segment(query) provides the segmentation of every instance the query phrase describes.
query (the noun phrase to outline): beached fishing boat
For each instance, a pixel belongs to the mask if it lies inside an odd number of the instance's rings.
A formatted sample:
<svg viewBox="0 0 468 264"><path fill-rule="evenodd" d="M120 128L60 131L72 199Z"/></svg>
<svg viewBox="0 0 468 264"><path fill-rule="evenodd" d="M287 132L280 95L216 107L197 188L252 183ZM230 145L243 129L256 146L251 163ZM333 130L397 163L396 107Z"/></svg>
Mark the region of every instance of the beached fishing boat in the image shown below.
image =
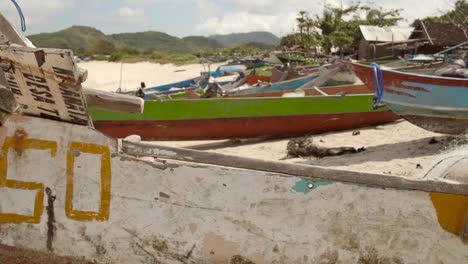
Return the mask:
<svg viewBox="0 0 468 264"><path fill-rule="evenodd" d="M152 100L164 98L178 99L186 97L186 92L191 93L195 92L200 95L204 95L204 88L212 86L221 93L218 95L233 97L249 97L266 96L267 94L278 93L282 93L295 90L309 83L318 76L319 72L318 68L308 72L299 74L293 70L287 69L283 72L273 67L271 77L257 75L253 72L247 76L242 72L239 75L235 80L230 81L206 83L202 86L193 85L186 88L173 89L164 92L158 91L149 92L148 90L145 90L145 100Z"/></svg>
<svg viewBox="0 0 468 264"><path fill-rule="evenodd" d="M389 110L384 108L376 110L372 109L373 95L350 95L295 97L285 98L280 97L266 98L220 98L192 100L188 99L145 101L145 109L143 114L127 114L97 109L89 109L95 128L108 135L120 138L135 134L139 135L145 140L191 140L214 139L247 138L263 136L281 137L333 131L377 125L394 121L399 118Z"/></svg>
<svg viewBox="0 0 468 264"><path fill-rule="evenodd" d="M96 107L83 92L80 83L83 79L74 62L71 51L0 46L0 65L6 78L1 80L0 103L0 263L215 263L432 263L464 263L468 258L468 182L466 157L457 156L444 160L422 178L411 179L397 176L364 173L236 157L212 153L118 140L105 136L93 128L87 114L87 105ZM332 98L336 106L348 99Z"/></svg>
<svg viewBox="0 0 468 264"><path fill-rule="evenodd" d="M243 65L225 65L217 68L217 70L211 73L210 72L211 77L216 78L222 77L224 76L231 75L245 71L247 68L247 66Z"/></svg>
<svg viewBox="0 0 468 264"><path fill-rule="evenodd" d="M450 134L459 134L466 133L468 129L468 92L468 79L464 78L455 78L436 76L424 75L379 68L352 63L350 64L357 76L367 85L369 89L377 90L377 94L380 100L393 111L412 123L423 128L434 132Z"/></svg>
<svg viewBox="0 0 468 264"><path fill-rule="evenodd" d="M192 86L204 87L207 83L208 85L209 78L210 77L205 74L201 74L201 76L199 77L189 79L178 82L163 85L159 86L145 88L144 91L146 93L153 93L157 92L158 93L167 92L175 88L188 88Z"/></svg>
<svg viewBox="0 0 468 264"><path fill-rule="evenodd" d="M255 86L247 85L242 86L226 91L226 95L251 95L256 94L276 92L285 91L289 91L294 90L301 87L315 79L320 75L318 74L309 74L304 76L288 80L276 82L260 83Z"/></svg>

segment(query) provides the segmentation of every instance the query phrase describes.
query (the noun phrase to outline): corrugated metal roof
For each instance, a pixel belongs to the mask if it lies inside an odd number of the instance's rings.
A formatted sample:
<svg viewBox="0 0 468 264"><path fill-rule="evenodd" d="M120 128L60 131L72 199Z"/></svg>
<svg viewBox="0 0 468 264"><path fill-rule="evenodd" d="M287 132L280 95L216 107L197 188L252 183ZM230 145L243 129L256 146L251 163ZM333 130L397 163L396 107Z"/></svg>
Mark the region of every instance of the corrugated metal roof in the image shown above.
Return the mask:
<svg viewBox="0 0 468 264"><path fill-rule="evenodd" d="M394 41L395 42L405 41L409 39L410 36L414 29L413 27L380 27L376 26L360 25L359 27L363 35L365 40L369 41L388 42Z"/></svg>

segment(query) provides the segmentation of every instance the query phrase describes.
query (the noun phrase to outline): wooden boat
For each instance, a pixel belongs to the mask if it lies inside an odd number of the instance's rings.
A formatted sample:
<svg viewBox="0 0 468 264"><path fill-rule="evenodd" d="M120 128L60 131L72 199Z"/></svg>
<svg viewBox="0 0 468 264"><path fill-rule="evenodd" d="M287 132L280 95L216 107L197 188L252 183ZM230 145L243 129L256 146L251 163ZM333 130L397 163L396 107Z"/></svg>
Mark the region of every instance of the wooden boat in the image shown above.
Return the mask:
<svg viewBox="0 0 468 264"><path fill-rule="evenodd" d="M237 73L245 71L247 68L247 66L243 65L225 65L217 68L217 70L211 73L211 77L216 78Z"/></svg>
<svg viewBox="0 0 468 264"><path fill-rule="evenodd" d="M290 70L283 72L273 68L271 77L260 76L253 73L246 76L242 74L232 81L206 83L202 86L196 85L192 85L186 88L174 89L164 92L159 91L151 92L145 91L145 100L176 99L186 98L186 93L194 94L194 92L200 95L203 95L203 88L205 88L214 85L218 86L223 96L234 97L264 97L270 94L281 94L285 92L292 91L309 83L318 77L318 68L305 74L300 74Z"/></svg>
<svg viewBox="0 0 468 264"><path fill-rule="evenodd" d="M163 92L167 92L175 88L187 88L192 86L196 86L206 84L208 83L208 78L205 78L202 76L198 77L185 80L178 82L167 84L159 86L151 87L144 89L145 93L153 93L157 92L159 93Z"/></svg>
<svg viewBox="0 0 468 264"><path fill-rule="evenodd" d="M396 113L412 123L427 130L439 133L452 134L459 134L466 133L468 129L468 102L464 99L468 98L468 79L423 75L396 71L385 69L381 69L383 79L379 89L382 94L382 102ZM373 67L352 63L351 66L362 81L367 84L368 88L375 90L376 81L374 77L374 69Z"/></svg>
<svg viewBox="0 0 468 264"><path fill-rule="evenodd" d="M264 93L279 92L291 91L301 87L315 79L320 76L318 74L308 74L310 75L305 75L301 77L288 80L270 83L259 83L258 85L254 86L249 85L245 86L237 87L233 89L226 91L226 94L235 96L240 95L251 95Z"/></svg>
<svg viewBox="0 0 468 264"><path fill-rule="evenodd" d="M256 97L289 97L287 96L296 97L308 96L329 95L341 95L364 94L368 94L369 90L367 86L363 84L359 84L355 85L342 85L317 87L303 88L299 88L295 90L290 91L286 91L268 92L255 94L237 95L227 95L231 98Z"/></svg>
<svg viewBox="0 0 468 264"><path fill-rule="evenodd" d="M0 98L0 263L7 263L252 263L418 263L465 263L468 257L468 185L466 156L453 156L438 163L425 177L412 179L397 176L363 173L229 156L220 154L159 146L113 139L96 131L87 115L87 105L91 105L80 86L81 78L70 51L2 46L8 43L2 38L0 42L0 65L7 79L1 79ZM47 98L39 94L37 89L50 94Z"/></svg>
<svg viewBox="0 0 468 264"><path fill-rule="evenodd" d="M265 82L263 79L257 83L254 83L256 76L246 78L245 84L237 86L233 88L225 89L223 86L224 95L234 97L243 97L250 96L254 97L261 96L265 96L269 94L277 94L281 92L290 92L299 88L304 89L308 89L316 86L322 89L327 89L327 86L338 86L341 84L351 84L356 82L356 76L351 71L343 69L340 65L335 64L333 65L325 65L321 67L306 68L306 67L299 70L289 68L281 70L274 68L272 70L272 75L269 80ZM327 81L333 81L329 84L326 84Z"/></svg>
<svg viewBox="0 0 468 264"><path fill-rule="evenodd" d="M387 109L372 110L373 95L359 95L317 96L283 98L279 97L267 98L220 98L192 100L188 99L145 101L145 109L143 114L127 114L95 109L89 109L96 129L110 136L121 138L135 134L139 135L145 140L194 140L248 138L263 136L284 137L307 134L342 130L384 124L400 118Z"/></svg>

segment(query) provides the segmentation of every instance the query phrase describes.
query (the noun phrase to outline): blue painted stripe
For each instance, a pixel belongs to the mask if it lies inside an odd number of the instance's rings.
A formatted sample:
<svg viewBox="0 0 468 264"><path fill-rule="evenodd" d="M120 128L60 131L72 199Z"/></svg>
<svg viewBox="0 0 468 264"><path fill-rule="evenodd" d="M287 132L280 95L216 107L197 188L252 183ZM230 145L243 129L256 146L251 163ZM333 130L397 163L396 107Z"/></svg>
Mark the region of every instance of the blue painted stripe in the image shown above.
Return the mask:
<svg viewBox="0 0 468 264"><path fill-rule="evenodd" d="M402 85L418 88L423 88L429 92L421 91L416 91L397 86L391 86L387 87L387 92L384 95L383 101L386 102L390 101L416 105L420 105L424 107L434 107L457 108L468 109L468 89L463 87L428 84L409 82L403 82ZM404 96L392 93L388 89L389 88L396 91L407 93L415 97Z"/></svg>

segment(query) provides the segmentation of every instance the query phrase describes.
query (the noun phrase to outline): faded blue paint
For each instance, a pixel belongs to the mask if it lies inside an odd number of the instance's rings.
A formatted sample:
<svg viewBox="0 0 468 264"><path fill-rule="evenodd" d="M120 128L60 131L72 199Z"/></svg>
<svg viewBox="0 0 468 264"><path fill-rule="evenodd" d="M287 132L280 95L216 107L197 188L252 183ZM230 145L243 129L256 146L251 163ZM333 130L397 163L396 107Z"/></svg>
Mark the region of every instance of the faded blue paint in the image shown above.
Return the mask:
<svg viewBox="0 0 468 264"><path fill-rule="evenodd" d="M244 65L228 65L226 66L220 66L216 71L211 73L211 77L216 78L218 78L224 76L228 73L229 74L233 73L237 73L245 71L248 68Z"/></svg>
<svg viewBox="0 0 468 264"><path fill-rule="evenodd" d="M358 186L364 186L368 188L375 189L385 189L385 187L381 187L383 186L369 184L365 185L358 184Z"/></svg>
<svg viewBox="0 0 468 264"><path fill-rule="evenodd" d="M195 85L201 78L199 77L195 77L197 78L194 78L178 82L159 86L151 87L145 89L145 93L150 93L166 91L170 90L172 88L183 88L187 87L191 85Z"/></svg>
<svg viewBox="0 0 468 264"><path fill-rule="evenodd" d="M321 181L314 181L303 179L302 180L298 182L292 187L292 191L296 192L297 193L301 193L306 194L313 190L314 190L322 186L330 185L334 183L335 182Z"/></svg>
<svg viewBox="0 0 468 264"><path fill-rule="evenodd" d="M412 82L404 82L401 84L411 87L422 88L428 91L416 91L407 89L403 87L393 86L389 86L390 89L412 95L413 97L405 96L394 94L388 91L385 91L383 101L391 110L400 115L418 115L433 116L458 117L466 118L468 107L468 91L467 87L428 84Z"/></svg>
<svg viewBox="0 0 468 264"><path fill-rule="evenodd" d="M202 89L206 87L212 83L208 82L202 83L198 83L199 78L194 78L196 79L192 79L180 82L164 85L155 87L145 88L145 100L152 100L156 96L170 95L181 94L185 93L185 91L191 90ZM231 83L228 81L223 82L217 82L220 86L225 85ZM180 88L176 89L171 90L173 88Z"/></svg>
<svg viewBox="0 0 468 264"><path fill-rule="evenodd" d="M403 85L411 87L427 89L427 92L410 90L403 87L393 86L388 87L394 90L412 95L413 97L399 95L388 92L385 92L383 100L396 101L404 103L416 104L424 106L431 106L464 108L468 108L468 100L465 99L468 97L468 87L464 87L440 85L433 85L410 82L403 82Z"/></svg>
<svg viewBox="0 0 468 264"><path fill-rule="evenodd" d="M393 103L385 102L386 106L399 115L403 116L407 115L426 116L449 117L457 117L465 119L467 118L468 110L466 111L452 110L448 109L444 110L439 109L421 108L409 106L402 105L398 103Z"/></svg>
<svg viewBox="0 0 468 264"><path fill-rule="evenodd" d="M289 91L294 90L301 87L302 86L318 77L320 75L312 74L314 75L309 75L305 77L301 77L301 78L272 84L269 86L265 87L251 88L232 92L233 95L244 95L251 94L264 93L284 91Z"/></svg>

